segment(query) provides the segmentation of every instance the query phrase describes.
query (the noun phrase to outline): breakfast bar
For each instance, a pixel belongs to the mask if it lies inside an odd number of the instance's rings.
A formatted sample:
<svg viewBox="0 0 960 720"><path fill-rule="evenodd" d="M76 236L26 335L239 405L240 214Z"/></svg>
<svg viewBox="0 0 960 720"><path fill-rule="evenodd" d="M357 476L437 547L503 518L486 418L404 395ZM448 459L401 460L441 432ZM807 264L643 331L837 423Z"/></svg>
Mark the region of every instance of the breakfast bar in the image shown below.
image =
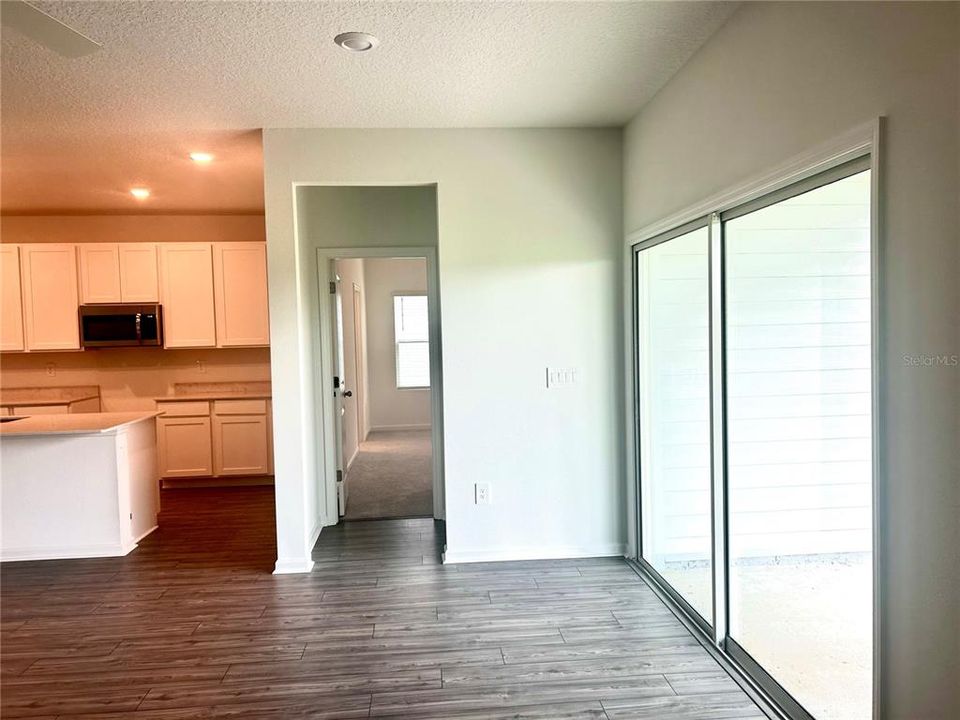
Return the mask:
<svg viewBox="0 0 960 720"><path fill-rule="evenodd" d="M159 485L157 472L155 411L54 414L20 417L15 415L0 418L0 517L0 558L4 561L120 556L128 554L144 536L156 529L159 506Z"/></svg>

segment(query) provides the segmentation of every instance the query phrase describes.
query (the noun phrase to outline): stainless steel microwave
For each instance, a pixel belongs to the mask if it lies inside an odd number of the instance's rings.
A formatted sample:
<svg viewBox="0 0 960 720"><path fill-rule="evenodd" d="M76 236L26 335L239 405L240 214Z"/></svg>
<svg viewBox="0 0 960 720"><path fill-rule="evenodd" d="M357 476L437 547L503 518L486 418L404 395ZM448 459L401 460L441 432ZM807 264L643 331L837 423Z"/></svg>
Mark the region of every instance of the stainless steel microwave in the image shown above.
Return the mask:
<svg viewBox="0 0 960 720"><path fill-rule="evenodd" d="M79 312L81 344L85 348L126 347L131 346L162 346L162 307L158 304L97 304L93 305L80 305Z"/></svg>

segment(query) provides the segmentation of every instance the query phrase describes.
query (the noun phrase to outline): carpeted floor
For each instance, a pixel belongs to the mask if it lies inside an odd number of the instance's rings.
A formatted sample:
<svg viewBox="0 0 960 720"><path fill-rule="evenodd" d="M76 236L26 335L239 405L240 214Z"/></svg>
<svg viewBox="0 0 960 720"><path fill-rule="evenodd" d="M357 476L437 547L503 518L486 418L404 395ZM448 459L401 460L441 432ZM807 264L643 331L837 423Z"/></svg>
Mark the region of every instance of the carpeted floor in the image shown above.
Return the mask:
<svg viewBox="0 0 960 720"><path fill-rule="evenodd" d="M371 432L366 441L361 444L359 452L346 474L347 496L346 519L384 518L433 516L432 492L431 441L430 430L419 431Z"/></svg>

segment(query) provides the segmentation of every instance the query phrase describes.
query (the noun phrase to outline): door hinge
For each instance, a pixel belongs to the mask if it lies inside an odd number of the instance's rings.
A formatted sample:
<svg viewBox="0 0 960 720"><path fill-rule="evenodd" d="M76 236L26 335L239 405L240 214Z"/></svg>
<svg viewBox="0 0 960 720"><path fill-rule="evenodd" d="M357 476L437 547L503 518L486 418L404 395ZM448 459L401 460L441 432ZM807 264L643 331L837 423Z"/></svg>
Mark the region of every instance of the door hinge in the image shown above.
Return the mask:
<svg viewBox="0 0 960 720"><path fill-rule="evenodd" d="M336 282L332 281L330 282L329 283L329 293L333 295L336 294Z"/></svg>

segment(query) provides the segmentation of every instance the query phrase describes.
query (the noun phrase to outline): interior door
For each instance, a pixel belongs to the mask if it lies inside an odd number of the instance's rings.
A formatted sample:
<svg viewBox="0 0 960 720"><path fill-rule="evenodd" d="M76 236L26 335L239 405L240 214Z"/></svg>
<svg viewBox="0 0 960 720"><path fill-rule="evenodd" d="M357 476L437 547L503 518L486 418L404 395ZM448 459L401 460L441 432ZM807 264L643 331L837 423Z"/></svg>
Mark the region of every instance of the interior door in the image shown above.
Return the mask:
<svg viewBox="0 0 960 720"><path fill-rule="evenodd" d="M344 387L343 321L341 285L335 260L330 260L331 293L334 297L333 307L334 379L334 386L332 390L334 396L335 440L337 478L338 516L344 517L346 504L346 487L344 481L345 464L344 459L344 394L349 391Z"/></svg>

